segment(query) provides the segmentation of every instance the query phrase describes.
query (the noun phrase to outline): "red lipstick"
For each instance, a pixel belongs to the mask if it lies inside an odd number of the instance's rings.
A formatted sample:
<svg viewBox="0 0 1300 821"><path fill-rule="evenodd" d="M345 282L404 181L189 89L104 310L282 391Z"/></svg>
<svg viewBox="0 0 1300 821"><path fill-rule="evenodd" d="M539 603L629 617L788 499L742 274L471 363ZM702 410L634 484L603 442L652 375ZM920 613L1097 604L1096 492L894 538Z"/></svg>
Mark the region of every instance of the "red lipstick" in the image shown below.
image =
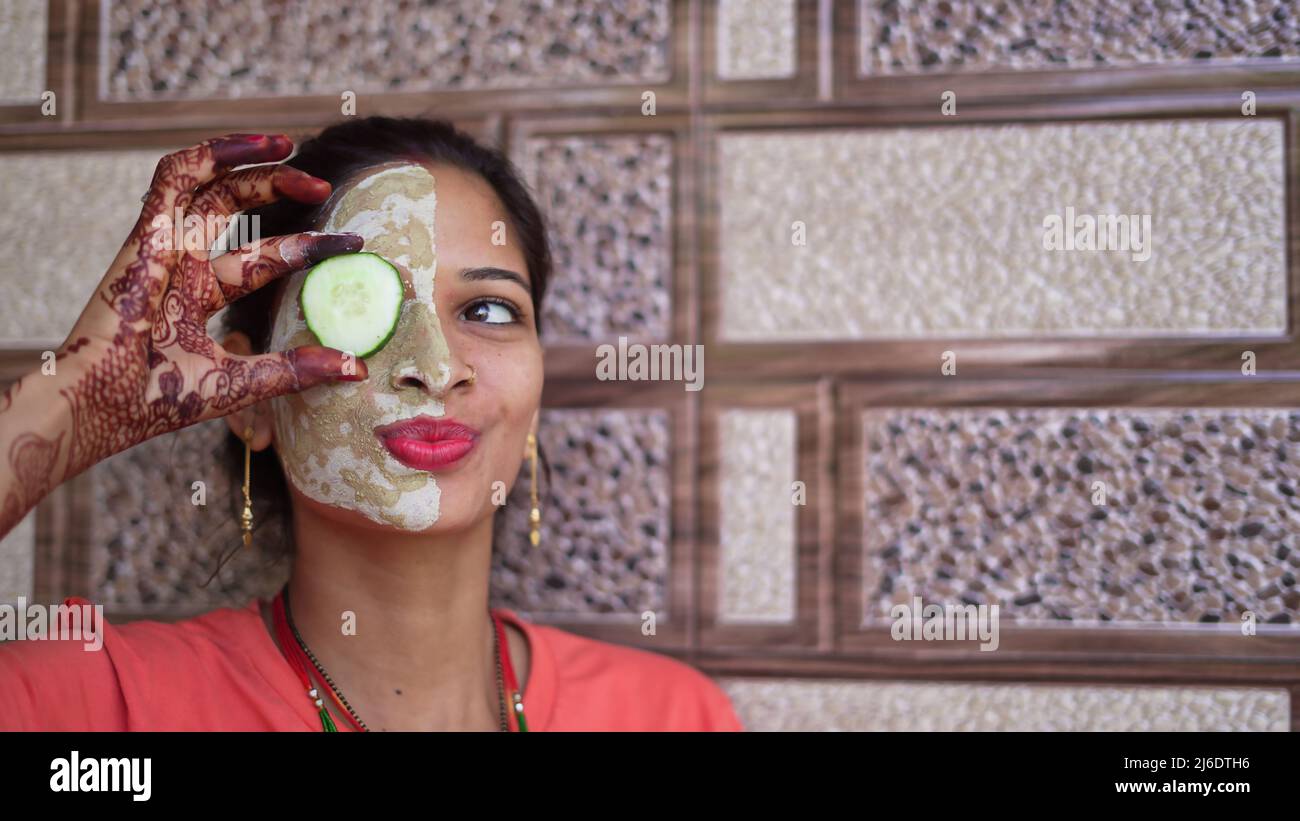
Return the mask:
<svg viewBox="0 0 1300 821"><path fill-rule="evenodd" d="M431 471L449 466L461 459L474 448L479 432L450 418L435 418L424 415L374 428L375 435L397 461L413 469Z"/></svg>

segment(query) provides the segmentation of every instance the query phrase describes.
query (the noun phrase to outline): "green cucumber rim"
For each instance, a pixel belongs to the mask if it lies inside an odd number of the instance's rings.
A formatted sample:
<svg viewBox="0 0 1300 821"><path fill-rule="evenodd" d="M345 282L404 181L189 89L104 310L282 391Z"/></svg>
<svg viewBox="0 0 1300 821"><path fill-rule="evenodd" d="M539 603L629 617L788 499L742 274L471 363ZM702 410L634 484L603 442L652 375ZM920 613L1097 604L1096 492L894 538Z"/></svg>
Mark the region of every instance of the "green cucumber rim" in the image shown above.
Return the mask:
<svg viewBox="0 0 1300 821"><path fill-rule="evenodd" d="M302 301L308 282L317 271L332 261L351 258L364 255L372 257L381 262L390 270L397 279L400 292L405 293L405 286L401 279L400 273L394 265L385 258L372 252L359 251L354 253L342 254L331 257L318 263L309 270L300 288L297 301L307 327L320 343L324 345L318 332L312 325L310 315ZM394 337L399 322L395 320L384 338L372 348L364 353L351 352L353 356L363 359L372 355L384 347ZM398 320L401 313L401 304L399 301L398 312Z"/></svg>

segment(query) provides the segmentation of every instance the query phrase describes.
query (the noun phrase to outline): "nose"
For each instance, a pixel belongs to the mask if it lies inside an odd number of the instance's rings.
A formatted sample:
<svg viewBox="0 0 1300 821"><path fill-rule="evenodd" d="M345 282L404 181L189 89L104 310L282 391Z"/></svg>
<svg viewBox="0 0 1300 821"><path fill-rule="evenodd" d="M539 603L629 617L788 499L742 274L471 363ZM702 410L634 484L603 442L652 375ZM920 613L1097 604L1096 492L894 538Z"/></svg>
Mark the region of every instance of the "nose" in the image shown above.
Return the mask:
<svg viewBox="0 0 1300 821"><path fill-rule="evenodd" d="M409 305L407 314L389 345L393 347L396 355L389 370L390 385L399 393L412 389L435 397L445 390L450 380L451 355L436 316L422 302Z"/></svg>

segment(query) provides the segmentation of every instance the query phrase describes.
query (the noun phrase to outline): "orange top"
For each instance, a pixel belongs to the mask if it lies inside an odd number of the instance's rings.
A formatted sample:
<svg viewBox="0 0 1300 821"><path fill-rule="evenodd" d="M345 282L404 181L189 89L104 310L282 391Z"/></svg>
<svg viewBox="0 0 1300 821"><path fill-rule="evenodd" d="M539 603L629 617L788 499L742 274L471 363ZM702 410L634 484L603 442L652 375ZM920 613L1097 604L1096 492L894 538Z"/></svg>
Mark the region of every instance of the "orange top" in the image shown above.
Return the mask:
<svg viewBox="0 0 1300 821"><path fill-rule="evenodd" d="M255 599L243 608L223 608L180 622L136 621L117 627L105 624L102 649L88 651L81 640L25 640L0 643L0 730L105 731L321 731L320 716L304 692L300 680L270 636ZM548 626L528 623L506 608L495 611L523 632L530 646L530 669L522 690L529 731L743 731L727 695L708 676L683 662L652 652L594 640ZM65 604L87 604L76 596Z"/></svg>

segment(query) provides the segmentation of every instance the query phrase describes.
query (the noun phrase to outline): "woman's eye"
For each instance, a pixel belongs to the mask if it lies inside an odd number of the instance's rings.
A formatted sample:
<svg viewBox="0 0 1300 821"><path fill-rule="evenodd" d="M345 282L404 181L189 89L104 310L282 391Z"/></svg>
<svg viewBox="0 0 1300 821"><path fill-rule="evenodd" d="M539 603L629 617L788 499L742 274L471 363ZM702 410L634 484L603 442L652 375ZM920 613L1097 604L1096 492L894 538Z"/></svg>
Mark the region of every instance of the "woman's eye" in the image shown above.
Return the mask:
<svg viewBox="0 0 1300 821"><path fill-rule="evenodd" d="M510 324L518 321L518 313L511 305L493 300L481 300L469 306L463 313L464 318L470 321L488 324Z"/></svg>

